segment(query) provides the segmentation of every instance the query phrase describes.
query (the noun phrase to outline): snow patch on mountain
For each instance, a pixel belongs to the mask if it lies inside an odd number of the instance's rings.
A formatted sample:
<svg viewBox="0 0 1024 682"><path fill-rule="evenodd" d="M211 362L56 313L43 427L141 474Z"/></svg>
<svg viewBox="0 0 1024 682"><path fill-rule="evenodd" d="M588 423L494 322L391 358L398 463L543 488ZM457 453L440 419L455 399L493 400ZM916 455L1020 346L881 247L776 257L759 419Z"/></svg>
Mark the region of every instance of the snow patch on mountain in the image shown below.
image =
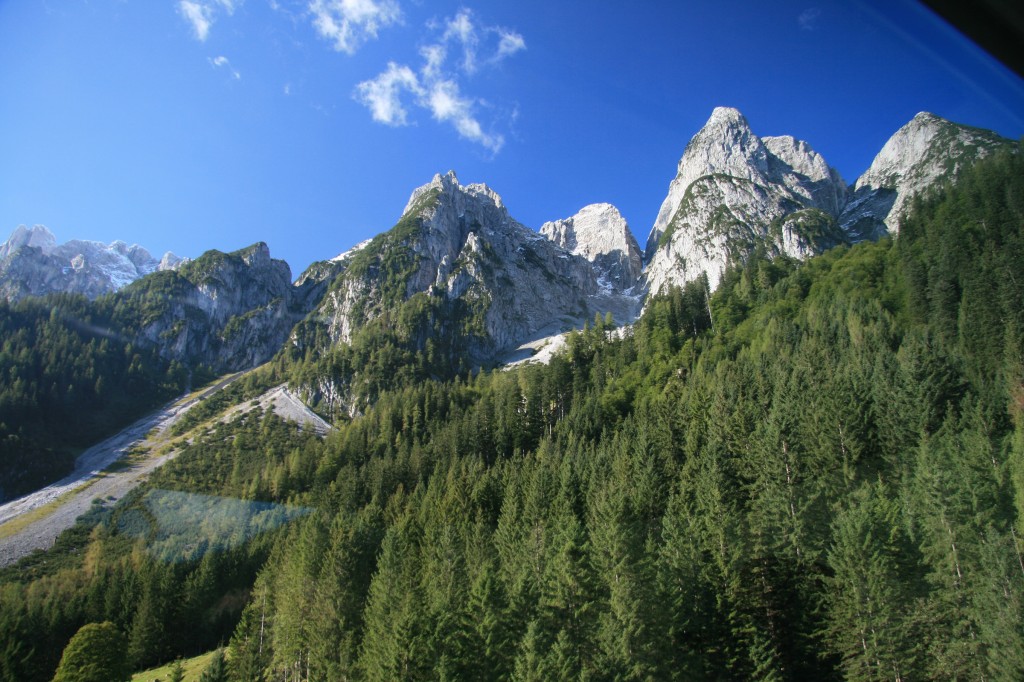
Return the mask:
<svg viewBox="0 0 1024 682"><path fill-rule="evenodd" d="M0 295L11 301L29 295L37 296L58 292L80 293L91 298L116 291L144 276L160 270L176 269L183 263L182 259L169 252L158 261L143 247L118 240L108 244L85 240L72 240L59 245L52 232L41 224L28 228L20 225L0 247Z"/></svg>

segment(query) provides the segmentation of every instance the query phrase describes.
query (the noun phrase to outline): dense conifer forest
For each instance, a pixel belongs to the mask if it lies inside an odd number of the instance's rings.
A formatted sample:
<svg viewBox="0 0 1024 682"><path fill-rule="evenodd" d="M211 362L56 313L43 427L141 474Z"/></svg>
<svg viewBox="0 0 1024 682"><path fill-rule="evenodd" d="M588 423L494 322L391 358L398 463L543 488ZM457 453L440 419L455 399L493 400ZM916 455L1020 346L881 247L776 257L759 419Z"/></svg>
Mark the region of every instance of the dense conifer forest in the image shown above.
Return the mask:
<svg viewBox="0 0 1024 682"><path fill-rule="evenodd" d="M996 154L917 206L896 239L836 248L805 262L756 256L731 271L709 300L702 281L650 301L640 321L624 330L601 318L569 337L566 351L545 365L443 374L445 349L422 350L400 324L372 343L316 358L283 351L271 365L228 390L240 402L285 379L299 384L323 370L342 375L367 399L361 415L336 417L336 429L323 440L256 408L226 424L202 426L184 452L113 509L100 504L51 550L0 572L0 679L51 680L68 641L86 624L110 622L121 632L135 670L226 645L229 680L727 679L806 680L1022 679L1024 669L1024 153ZM396 356L412 362L406 374L394 370ZM198 511L187 535L173 531Z"/></svg>
<svg viewBox="0 0 1024 682"><path fill-rule="evenodd" d="M162 360L155 349L132 344L127 331L147 307L156 304L164 295L148 282L134 287L135 295L108 296L94 303L79 295L58 294L11 303L0 300L0 501L33 491L71 471L79 450L100 440L183 391L193 376L182 364ZM200 370L195 379L207 381L209 374Z"/></svg>

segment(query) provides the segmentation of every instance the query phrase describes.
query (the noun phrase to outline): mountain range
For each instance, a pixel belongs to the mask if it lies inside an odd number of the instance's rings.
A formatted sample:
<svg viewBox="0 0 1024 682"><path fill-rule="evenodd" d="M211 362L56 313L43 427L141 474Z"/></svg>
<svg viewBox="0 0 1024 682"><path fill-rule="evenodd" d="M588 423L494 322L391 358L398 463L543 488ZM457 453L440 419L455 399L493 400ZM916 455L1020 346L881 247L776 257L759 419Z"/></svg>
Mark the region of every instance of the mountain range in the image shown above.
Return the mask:
<svg viewBox="0 0 1024 682"><path fill-rule="evenodd" d="M890 137L865 173L850 186L808 143L789 136L758 137L738 110L719 106L687 145L642 252L621 212L608 203L584 206L576 215L547 222L536 231L517 222L496 192L484 184L461 184L454 172L439 175L412 192L396 226L338 257L313 264L293 283L287 263L272 259L263 243L230 254L211 251L190 262L168 253L159 262L142 247L74 240L60 245L46 227L18 228L0 248L0 294L9 300L58 292L74 292L93 298L115 292L127 297L156 287L173 293L162 309L134 331L141 342L157 346L166 358L204 363L220 371L242 369L268 360L288 338L295 347L350 343L359 329L411 302L431 303L436 319L417 331L412 345L421 349L439 332L462 350L474 365L486 365L508 357L524 344L579 327L596 316L611 315L618 324L635 321L648 297L706 276L707 295L716 288L725 269L755 253L804 259L835 246L896 234L914 198L957 176L961 169L1010 142L993 133L953 123L928 113L920 113Z"/></svg>

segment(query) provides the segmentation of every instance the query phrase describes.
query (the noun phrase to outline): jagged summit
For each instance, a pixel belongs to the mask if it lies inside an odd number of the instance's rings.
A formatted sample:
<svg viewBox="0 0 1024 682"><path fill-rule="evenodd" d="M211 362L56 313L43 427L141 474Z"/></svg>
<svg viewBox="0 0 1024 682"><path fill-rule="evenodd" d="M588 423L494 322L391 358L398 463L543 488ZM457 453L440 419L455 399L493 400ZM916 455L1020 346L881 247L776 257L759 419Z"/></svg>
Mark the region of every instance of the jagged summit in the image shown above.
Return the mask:
<svg viewBox="0 0 1024 682"><path fill-rule="evenodd" d="M845 201L846 187L842 179L809 144L789 136L759 138L752 131L748 121L737 109L719 106L712 113L707 122L688 144L678 165L677 172L650 232L645 249L645 260L650 263L662 237L679 209L688 188L705 176L727 176L762 186L781 185L801 203L833 213L838 213Z"/></svg>
<svg viewBox="0 0 1024 682"><path fill-rule="evenodd" d="M5 258L24 246L39 248L46 252L56 246L56 238L50 230L42 225L35 225L30 228L20 224L12 233L8 240L0 246L0 258Z"/></svg>
<svg viewBox="0 0 1024 682"><path fill-rule="evenodd" d="M38 224L29 229L22 225L15 229L8 240L0 246L0 295L12 301L27 295L43 295L56 292L75 292L94 298L117 290L152 272L178 267L182 260L169 251L158 261L144 247L119 240L106 244L96 241L72 240L60 245L51 231L44 226Z"/></svg>
<svg viewBox="0 0 1024 682"><path fill-rule="evenodd" d="M585 206L572 217L544 223L539 232L559 246L594 263L600 269L603 280L622 289L632 289L642 274L642 256L638 245L625 219L616 207L606 202Z"/></svg>
<svg viewBox="0 0 1024 682"><path fill-rule="evenodd" d="M746 118L738 110L719 106L687 146L649 236L645 252L647 267L645 277L649 293L657 293L669 284L681 284L707 273L712 289L729 263L741 259L754 249L763 247L767 253L803 257L843 241L834 221L846 200L846 186L842 179L808 143L786 136L760 138L754 134Z"/></svg>
<svg viewBox="0 0 1024 682"><path fill-rule="evenodd" d="M892 135L867 169L856 182L854 195L841 216L840 222L854 239L870 239L897 232L901 221L909 210L913 198L943 180L956 177L960 171L1010 141L990 131L956 124L929 112L920 112Z"/></svg>
<svg viewBox="0 0 1024 682"><path fill-rule="evenodd" d="M483 183L462 184L454 171L439 173L413 191L394 227L330 260L315 263L291 286L288 265L273 259L262 241L228 255L216 251L180 271L195 307L216 327L246 314L273 327L267 338L277 340L294 317L314 312L309 325L325 328L308 337L309 343L345 343L380 316L387 322L408 302L417 315L428 308L435 317L428 326L476 363L487 364L532 338L579 326L596 314L611 313L618 322L633 321L645 296L706 276L713 290L727 267L757 253L804 258L841 243L878 236L895 229L912 196L948 178L1006 141L993 133L955 124L923 111L895 133L852 189L808 143L789 135L759 137L738 109L718 106L686 146L648 239L645 261L626 220L611 203L586 205L573 216L543 223L539 234L514 219L498 193ZM56 291L76 291L92 296L109 293L152 272L182 267L173 253L157 261L142 247L119 241L108 244L75 240L60 245L48 228L19 226L0 248L0 294L10 299ZM274 352L252 323L238 320L229 329L245 329L253 354L240 353L240 342L210 342L206 329L193 329L176 344L219 366L236 366ZM170 314L151 341L159 344L178 319Z"/></svg>
<svg viewBox="0 0 1024 682"><path fill-rule="evenodd" d="M636 280L641 265L638 248L618 210L607 204L590 207L562 223L561 239L549 239L515 220L496 192L484 184L462 184L451 171L414 190L397 224L337 263L343 268L312 318L324 327L325 334L300 331L293 342L301 348L312 339L327 337L331 343L350 343L362 329L384 315L395 315L397 310L445 310L449 318L437 323L432 348L452 346L472 363L487 364L513 351L524 342L581 326L596 315L610 313L618 321L633 321L639 301L628 289ZM343 386L309 388L343 402ZM416 337L407 341L426 348L427 337Z"/></svg>
<svg viewBox="0 0 1024 682"><path fill-rule="evenodd" d="M462 193L493 203L497 208L504 208L501 197L484 183L475 183L464 186L460 184L454 170L450 170L444 174L435 174L431 182L414 189L402 213L404 215L414 208L419 200L434 189L440 194L452 196Z"/></svg>

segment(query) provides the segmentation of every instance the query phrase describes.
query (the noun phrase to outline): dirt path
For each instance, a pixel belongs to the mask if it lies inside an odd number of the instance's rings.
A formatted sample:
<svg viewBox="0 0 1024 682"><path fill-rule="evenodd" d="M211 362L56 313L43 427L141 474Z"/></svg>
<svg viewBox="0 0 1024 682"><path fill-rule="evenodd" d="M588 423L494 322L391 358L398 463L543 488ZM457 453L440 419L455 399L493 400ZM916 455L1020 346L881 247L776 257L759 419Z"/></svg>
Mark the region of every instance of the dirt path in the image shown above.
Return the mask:
<svg viewBox="0 0 1024 682"><path fill-rule="evenodd" d="M117 471L104 471L136 445L147 447L155 453L158 445L162 445L169 428L197 403L227 386L243 374L239 373L227 377L198 393L181 399L136 422L117 434L83 452L77 459L74 471L64 478L40 490L0 506L0 566L6 566L34 550L50 547L61 532L73 525L78 516L87 511L95 497L113 501L122 497L152 471L173 457L176 453L152 454Z"/></svg>
<svg viewBox="0 0 1024 682"><path fill-rule="evenodd" d="M244 375L240 373L225 378L199 393L183 398L136 422L121 432L82 453L77 459L74 472L65 478L31 494L0 506L0 567L8 565L36 550L50 547L60 533L74 525L77 518L89 509L94 499L101 499L108 503L116 502L142 481L153 471L177 455L177 451L169 451L164 447L170 440L168 430L192 407ZM309 408L283 384L270 390L259 397L231 409L221 417L221 421L229 420L241 412L251 410L256 405L273 410L283 418L310 428L321 437L333 428ZM134 447L147 448L148 454L135 458L123 468L108 469Z"/></svg>

